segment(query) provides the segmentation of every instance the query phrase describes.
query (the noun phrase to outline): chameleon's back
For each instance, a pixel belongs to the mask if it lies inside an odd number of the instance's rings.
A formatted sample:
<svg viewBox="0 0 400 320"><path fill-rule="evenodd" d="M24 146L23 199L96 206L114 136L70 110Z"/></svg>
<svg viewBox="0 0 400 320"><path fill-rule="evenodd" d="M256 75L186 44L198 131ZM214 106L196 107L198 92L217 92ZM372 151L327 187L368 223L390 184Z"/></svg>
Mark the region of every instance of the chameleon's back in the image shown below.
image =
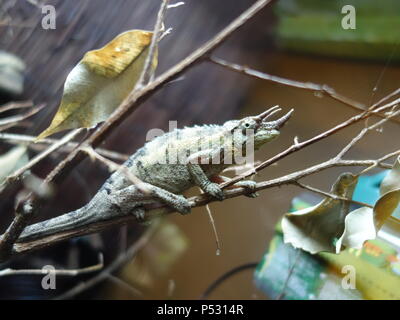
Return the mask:
<svg viewBox="0 0 400 320"><path fill-rule="evenodd" d="M160 136L147 143L133 155L126 165L131 167L132 172L141 180L159 187L174 193L181 193L194 185L186 165L186 159L194 153L206 149L205 144L210 145L213 139L215 140L223 130L223 126L213 125L203 126L187 127L182 129L178 129ZM211 176L220 172L224 169L225 165L201 165L207 176Z"/></svg>

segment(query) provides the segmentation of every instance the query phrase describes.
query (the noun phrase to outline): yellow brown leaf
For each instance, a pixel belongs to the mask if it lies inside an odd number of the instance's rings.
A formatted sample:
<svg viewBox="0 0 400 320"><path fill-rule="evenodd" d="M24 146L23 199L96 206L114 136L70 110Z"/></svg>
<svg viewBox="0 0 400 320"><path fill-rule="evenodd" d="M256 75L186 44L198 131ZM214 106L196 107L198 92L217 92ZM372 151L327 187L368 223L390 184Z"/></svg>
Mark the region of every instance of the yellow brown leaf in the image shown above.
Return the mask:
<svg viewBox="0 0 400 320"><path fill-rule="evenodd" d="M75 66L66 79L63 95L59 108L49 127L38 136L36 141L63 130L78 128L89 128L107 119L111 113L115 110L134 88L143 70L145 62L149 52L149 46L151 42L152 32L140 30L133 30L122 33L101 49L87 52L82 60ZM152 63L153 72L157 65L157 52Z"/></svg>

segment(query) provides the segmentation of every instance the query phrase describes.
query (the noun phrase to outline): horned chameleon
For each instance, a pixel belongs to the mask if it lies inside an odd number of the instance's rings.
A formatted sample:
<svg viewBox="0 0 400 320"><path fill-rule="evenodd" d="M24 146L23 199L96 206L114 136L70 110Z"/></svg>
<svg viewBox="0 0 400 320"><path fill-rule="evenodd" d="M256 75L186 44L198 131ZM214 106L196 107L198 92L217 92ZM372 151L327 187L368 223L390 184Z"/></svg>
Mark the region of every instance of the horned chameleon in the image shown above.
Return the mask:
<svg viewBox="0 0 400 320"><path fill-rule="evenodd" d="M162 202L182 214L188 214L191 210L190 202L181 194L185 191L194 186L200 187L204 193L219 200L224 200L224 192L218 184L229 179L219 174L230 165L236 165L235 161L225 161L227 157L226 150L233 153L239 151L246 153L245 145L252 139L255 150L279 136L280 130L290 117L293 110L276 120L268 121L280 108L275 106L256 116L251 116L238 120L230 120L221 125L208 125L188 127L163 134L148 142L128 159L124 164L134 176L142 181L141 185L136 185L120 170L113 173L106 181L88 204L81 208L54 218L28 226L20 236L19 241L31 240L56 233L87 225L91 223L106 220L118 216L133 214L139 221L145 217L144 205L156 201ZM256 184L253 180L242 180L232 186L249 188L248 196L253 197L257 195L254 191ZM175 163L170 163L168 156L173 152L184 157ZM196 149L197 145L204 142L208 143L209 148ZM162 157L165 161L160 161Z"/></svg>

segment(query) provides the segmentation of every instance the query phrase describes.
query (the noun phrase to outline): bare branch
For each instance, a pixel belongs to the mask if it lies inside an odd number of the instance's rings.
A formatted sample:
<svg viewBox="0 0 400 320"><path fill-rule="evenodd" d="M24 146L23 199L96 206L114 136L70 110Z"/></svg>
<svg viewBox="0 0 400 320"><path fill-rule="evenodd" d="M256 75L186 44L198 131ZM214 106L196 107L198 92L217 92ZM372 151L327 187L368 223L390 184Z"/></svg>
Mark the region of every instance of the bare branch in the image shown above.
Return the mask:
<svg viewBox="0 0 400 320"><path fill-rule="evenodd" d="M67 269L57 269L52 271L39 269L21 269L17 270L9 268L0 270L0 277L14 275L42 275L47 273L51 273L58 276L75 276L90 273L101 270L104 265L103 256L100 252L99 257L99 262L95 265L83 268L66 270Z"/></svg>
<svg viewBox="0 0 400 320"><path fill-rule="evenodd" d="M20 122L32 116L37 113L45 107L45 104L44 104L37 106L32 108L32 109L25 113L21 115L17 115L4 118L1 118L0 121L0 126L5 126L13 124L15 125Z"/></svg>
<svg viewBox="0 0 400 320"><path fill-rule="evenodd" d="M384 123L400 114L400 111L394 111L389 115L387 116L383 119L370 126L363 128L357 136L347 145L340 151L336 157L338 158L342 158L350 149L368 133L377 128L382 126Z"/></svg>
<svg viewBox="0 0 400 320"><path fill-rule="evenodd" d="M11 110L13 110L25 108L29 108L33 106L33 102L31 101L23 101L19 102L11 102L0 106L0 113L5 112Z"/></svg>
<svg viewBox="0 0 400 320"><path fill-rule="evenodd" d="M218 257L221 253L221 248L220 241L213 216L210 208L208 204L205 205L205 206L207 214L208 214L209 220L213 230L214 238L215 236L216 248L216 254ZM200 191L203 195L205 193L200 189Z"/></svg>
<svg viewBox="0 0 400 320"><path fill-rule="evenodd" d="M137 185L143 193L149 193L149 190L143 186L143 182L132 173L126 166L118 164L104 157L97 153L94 149L90 147L85 147L87 148L83 149L92 159L97 160L106 165L110 172L113 172L119 170L133 183L131 184Z"/></svg>
<svg viewBox="0 0 400 320"><path fill-rule="evenodd" d="M378 106L387 101L393 97L399 94L400 94L400 88L397 89L391 93L384 97L380 100L371 106L374 108Z"/></svg>
<svg viewBox="0 0 400 320"><path fill-rule="evenodd" d="M287 289L289 282L290 279L293 274L295 268L300 257L302 251L300 249L296 248L294 248L295 252L296 252L295 259L292 265L290 266L289 271L286 278L280 293L279 294L276 298L276 300L280 300L284 298L286 289Z"/></svg>
<svg viewBox="0 0 400 320"><path fill-rule="evenodd" d="M373 208L374 207L366 203L357 201L343 197L324 191L299 182L300 181L294 181L293 184L297 186L312 192L331 198L335 200L339 200L359 205L371 208Z"/></svg>
<svg viewBox="0 0 400 320"><path fill-rule="evenodd" d="M54 143L48 148L44 151L37 155L33 158L25 165L17 170L13 173L8 176L0 186L0 193L9 185L13 183L19 179L25 172L52 153L56 151L75 137L84 129L76 129L63 137L62 139Z"/></svg>
<svg viewBox="0 0 400 320"><path fill-rule="evenodd" d="M168 5L168 9L175 8L181 6L185 4L185 2L181 1L173 4Z"/></svg>
<svg viewBox="0 0 400 320"><path fill-rule="evenodd" d="M61 141L57 139L45 138L33 144L36 138L36 137L32 136L19 134L9 133L0 133L0 139L13 144L17 144L26 143L29 148L36 149L43 149L44 146L50 144L54 144ZM100 148L96 148L96 152L101 155L108 158L119 161L126 161L129 157L128 155L119 153L114 151ZM70 153L71 151L79 146L79 143L70 141L61 147L59 151Z"/></svg>
<svg viewBox="0 0 400 320"><path fill-rule="evenodd" d="M152 68L153 61L157 50L157 46L160 38L160 34L162 30L163 26L164 17L166 12L168 8L169 0L161 0L162 3L159 10L156 23L155 25L151 42L149 49L149 52L146 58L143 70L134 90L139 92L143 87L144 85L148 84L151 78L153 73Z"/></svg>
<svg viewBox="0 0 400 320"><path fill-rule="evenodd" d="M252 69L248 67L228 62L222 59L215 57L210 57L209 61L215 64L219 65L232 71L238 72L245 75L255 78L269 81L283 85L291 87L303 89L321 93L321 94L325 94L335 100L340 102L349 107L358 111L363 111L367 109L365 105L362 104L337 93L334 89L326 85L322 85L309 82L302 82L288 79L268 74ZM394 95L389 95L389 96L372 106L375 108L388 99ZM391 120L400 123L400 119L393 119ZM385 117L378 113L376 115L380 117Z"/></svg>
<svg viewBox="0 0 400 320"><path fill-rule="evenodd" d="M51 245L60 241L75 237L89 234L99 232L112 226L125 224L131 221L137 221L137 218L132 215L127 216L119 216L109 220L94 223L71 230L67 230L37 239L24 242L17 242L14 246L13 251L13 255L24 253L39 249ZM331 159L327 161L296 172L288 174L284 176L269 180L257 183L256 187L254 191L259 191L270 188L291 184L295 181L330 168L344 166L361 167L370 166L375 163L384 168L391 168L391 166L386 164L382 164L383 158L375 160L343 160ZM153 204L145 205L146 212L145 221L152 221L155 219L174 212L170 207L158 202L154 202ZM206 195L202 194L188 199L192 208L206 205L217 200ZM225 198L228 199L248 194L248 189L240 187L236 188L224 190Z"/></svg>

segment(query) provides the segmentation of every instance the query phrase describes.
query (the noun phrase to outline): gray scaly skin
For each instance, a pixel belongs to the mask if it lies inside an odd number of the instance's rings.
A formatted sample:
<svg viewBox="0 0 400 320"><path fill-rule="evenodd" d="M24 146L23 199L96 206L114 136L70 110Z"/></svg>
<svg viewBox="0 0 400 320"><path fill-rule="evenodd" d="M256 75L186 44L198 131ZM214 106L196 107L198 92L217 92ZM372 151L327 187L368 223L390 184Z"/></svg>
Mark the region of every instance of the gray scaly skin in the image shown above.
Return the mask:
<svg viewBox="0 0 400 320"><path fill-rule="evenodd" d="M36 239L41 237L87 225L91 223L110 219L114 217L134 214L139 221L145 217L144 205L157 201L161 201L182 214L188 214L191 209L189 202L181 193L194 186L198 186L207 194L220 200L224 200L224 194L218 184L228 179L219 174L230 165L235 165L234 161L230 164L225 161L224 150L235 152L241 151L240 155L245 155L245 147L250 138L254 139L254 150L258 149L264 144L279 136L279 130L289 119L293 110L276 121L265 121L280 110L277 105L257 116L247 117L240 120L232 120L220 125L209 125L189 127L175 130L160 136L147 143L127 160L124 165L134 175L143 182L139 185L133 185L123 172L119 171L112 174L89 203L80 209L65 214L27 227L19 238L19 242ZM244 187L249 189L248 196L253 197L257 195L253 191L256 183L250 180L237 182L233 187ZM172 154L184 155L184 159L174 163L159 161ZM198 159L209 160L208 164L202 164ZM202 143L202 148L197 147Z"/></svg>

